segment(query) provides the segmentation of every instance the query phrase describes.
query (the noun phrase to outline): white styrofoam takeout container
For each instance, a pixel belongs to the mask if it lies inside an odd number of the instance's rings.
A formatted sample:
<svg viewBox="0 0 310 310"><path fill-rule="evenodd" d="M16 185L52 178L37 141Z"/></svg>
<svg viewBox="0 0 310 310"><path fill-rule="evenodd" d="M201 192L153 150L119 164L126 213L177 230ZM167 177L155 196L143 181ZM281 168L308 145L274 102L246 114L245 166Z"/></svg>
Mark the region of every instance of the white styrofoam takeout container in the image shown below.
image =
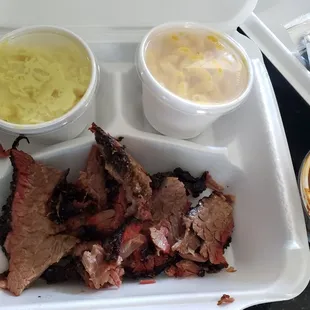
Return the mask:
<svg viewBox="0 0 310 310"><path fill-rule="evenodd" d="M225 33L220 33L203 24L187 22L170 22L158 26L154 28L143 38L137 53L137 67L138 73L142 82L142 101L144 113L148 121L157 131L168 136L183 139L188 139L196 137L200 134L215 121L222 116L237 109L240 105L247 101L250 92L253 84L253 72L251 62L247 54L244 50L235 40ZM185 30L196 31L205 33L205 35L213 35L230 46L243 61L247 71L248 78L246 86L243 91L237 98L222 104L201 104L182 98L171 92L157 81L152 75L147 66L145 56L146 50L150 42L160 34L184 31Z"/></svg>
<svg viewBox="0 0 310 310"><path fill-rule="evenodd" d="M169 169L178 165L196 174L207 168L218 181L229 187L227 191L237 195L234 215L236 224L232 244L227 253L228 262L239 271L233 274L224 272L202 278L180 279L159 278L156 284L140 286L136 281L126 283L119 289L92 291L78 285L65 284L48 286L38 283L17 298L4 291L0 291L1 310L27 310L136 309L152 310L159 309L218 309L217 300L225 293L235 297L235 303L228 305L224 309L237 310L256 304L294 298L304 290L310 278L309 252L301 203L283 127L275 96L260 52L254 43L233 31L254 8L256 1L242 0L230 1L192 0L149 1L145 0L115 1L102 0L80 1L76 7L76 0L57 0L45 2L38 0L23 2L16 0L1 0L0 20L5 28L0 28L0 35L18 26L44 22L63 25L73 30L88 42L98 60L102 76L93 118L102 128L116 136L125 136L124 143L132 153L150 172ZM152 26L170 20L194 20L198 22L219 22L219 27L229 32L244 47L252 61L254 73L254 85L247 104L243 105L236 111L219 119L206 131L191 141L182 141L158 135L144 118L141 101L141 85L134 66L135 51L142 38ZM35 158L60 168L71 168L71 178L76 177L94 140L91 132L85 131L79 138L45 148L42 144L21 145L22 149L34 154ZM11 170L8 160L0 161L0 203L4 202L8 193ZM12 142L12 138L0 133L0 139L7 148ZM0 261L0 267L5 268L5 261ZM17 9L24 13L17 15Z"/></svg>
<svg viewBox="0 0 310 310"><path fill-rule="evenodd" d="M91 79L87 91L81 99L72 109L62 116L56 119L46 122L38 124L31 124L27 125L10 123L0 119L0 130L13 135L23 134L41 142L51 144L75 138L80 134L91 121L91 111L95 103L95 94L99 80L99 72L94 55L85 41L71 31L61 27L49 26L30 26L17 29L7 34L1 38L1 41L6 41L12 44L18 43L35 44L39 42L42 44L51 44L55 45L64 44L68 41L74 42L79 49L89 58L91 67Z"/></svg>
<svg viewBox="0 0 310 310"><path fill-rule="evenodd" d="M250 38L254 40L265 55L304 99L310 105L310 94L309 90L310 80L310 73L295 55L296 47L286 28L292 21L305 14L310 12L310 1L304 0L259 0L255 10L241 27Z"/></svg>

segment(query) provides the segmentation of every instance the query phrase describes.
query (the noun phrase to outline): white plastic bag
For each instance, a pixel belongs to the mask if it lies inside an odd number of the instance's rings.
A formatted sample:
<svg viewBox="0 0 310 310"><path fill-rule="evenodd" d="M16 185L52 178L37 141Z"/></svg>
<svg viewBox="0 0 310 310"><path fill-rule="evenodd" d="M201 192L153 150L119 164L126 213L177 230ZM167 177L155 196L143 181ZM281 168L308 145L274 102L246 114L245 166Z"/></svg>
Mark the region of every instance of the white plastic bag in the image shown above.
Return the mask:
<svg viewBox="0 0 310 310"><path fill-rule="evenodd" d="M301 16L286 25L286 28L290 35L290 36L296 47L294 54L310 72L310 13L306 14Z"/></svg>

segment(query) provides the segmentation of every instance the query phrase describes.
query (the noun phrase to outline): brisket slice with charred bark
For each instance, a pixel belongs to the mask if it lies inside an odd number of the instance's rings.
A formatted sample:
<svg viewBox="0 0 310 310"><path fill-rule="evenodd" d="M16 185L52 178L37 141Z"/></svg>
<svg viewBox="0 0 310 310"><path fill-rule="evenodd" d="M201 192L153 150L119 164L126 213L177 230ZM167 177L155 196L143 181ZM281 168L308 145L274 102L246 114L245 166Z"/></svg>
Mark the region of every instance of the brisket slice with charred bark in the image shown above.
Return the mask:
<svg viewBox="0 0 310 310"><path fill-rule="evenodd" d="M149 220L151 217L150 208L150 204L152 192L150 185L151 180L141 166L128 154L123 146L115 139L105 132L95 124L93 123L90 129L93 132L101 154L105 163L105 168L116 181L123 185L126 193L127 200L131 205L127 210L127 216L129 217L133 215L139 219L144 220Z"/></svg>
<svg viewBox="0 0 310 310"><path fill-rule="evenodd" d="M149 244L147 244L133 252L133 254L128 257L124 262L124 267L126 276L131 278L154 277L162 272L171 265L175 262L176 258L175 256L171 256L167 254L162 254L158 255L155 249Z"/></svg>
<svg viewBox="0 0 310 310"><path fill-rule="evenodd" d="M212 177L209 172L205 172L199 177L193 177L189 172L179 167L170 172L158 173L151 176L152 183L151 184L153 190L159 189L161 186L163 181L168 177L175 177L179 179L184 185L186 189L188 195L192 195L195 199L201 194L208 188L215 191L219 192L223 192L223 187L216 182Z"/></svg>
<svg viewBox="0 0 310 310"><path fill-rule="evenodd" d="M160 255L161 252L165 254L169 254L171 250L171 246L173 245L174 241L173 242L174 239L172 233L172 228L170 223L166 220L161 220L157 225L150 227L150 235L153 242L157 250L157 253Z"/></svg>
<svg viewBox="0 0 310 310"><path fill-rule="evenodd" d="M136 220L132 220L127 222L114 233L113 236L106 238L104 242L96 241L84 242L76 246L76 247L73 253L74 256L80 257L80 264L78 269L86 284L90 287L98 289L107 286L120 286L122 277L124 273L121 263L125 259L147 242L146 236L142 234L143 227L143 223Z"/></svg>
<svg viewBox="0 0 310 310"><path fill-rule="evenodd" d="M95 145L92 147L88 157L85 170L80 172L79 178L76 184L68 183L65 180L56 187L53 196L51 203L52 212L49 217L57 223L63 223L76 216L81 215L81 218L95 214L103 210L108 208L107 203L107 192L106 188L104 164L99 151L98 147Z"/></svg>
<svg viewBox="0 0 310 310"><path fill-rule="evenodd" d="M57 224L62 224L74 217L79 216L82 214L84 215L82 216L94 214L98 212L98 204L82 189L78 188L75 184L67 183L65 177L55 188L49 203L51 212L50 211L49 218Z"/></svg>
<svg viewBox="0 0 310 310"><path fill-rule="evenodd" d="M5 241L7 236L11 229L11 225L12 215L11 213L12 209L12 203L17 184L17 170L16 170L11 157L11 162L13 167L13 171L12 180L10 184L10 189L11 193L8 198L6 203L2 208L2 210L0 218L0 244L2 248L4 253L8 256L8 254L4 246ZM1 144L0 146L0 150L2 154L0 158L4 158L9 157L12 149L16 149L19 145L19 142L24 139L28 142L29 145L30 141L25 136L21 135L13 142L12 148L8 150L4 150L4 149Z"/></svg>
<svg viewBox="0 0 310 310"><path fill-rule="evenodd" d="M105 250L102 245L98 242L89 242L87 243L78 245L74 252L74 254L78 256L80 260L78 267L78 271L79 271L87 286L91 287L89 288L99 289L104 287L115 286L119 287L122 282L122 277L124 274L124 270L121 265L123 259L119 256L113 261L107 259L107 254Z"/></svg>
<svg viewBox="0 0 310 310"><path fill-rule="evenodd" d="M154 276L160 273L176 261L175 255L171 251L171 246L180 238L184 235L185 227L182 222L184 214L188 211L189 204L187 199L186 192L183 183L174 177L167 177L161 182L161 186L153 193L151 210L153 221L148 230L143 232L149 240L131 254L124 262L124 266L127 276L136 278L150 276Z"/></svg>
<svg viewBox="0 0 310 310"><path fill-rule="evenodd" d="M176 261L176 263L172 265L165 270L165 272L168 276L175 277L180 277L197 276L202 277L206 275L204 274L212 274L220 272L222 270L228 266L225 264L219 264L215 265L210 263L211 262L201 263L192 261L192 260L181 259Z"/></svg>
<svg viewBox="0 0 310 310"><path fill-rule="evenodd" d="M78 240L74 237L61 234L65 227L54 223L48 218L49 208L49 201L57 184L64 180L66 173L39 163L35 162L32 157L24 153L13 148L10 153L10 156L13 167L13 179L11 188L12 192L5 208L5 216L7 216L7 221L2 221L6 226L0 230L2 235L1 239L5 240L4 247L9 258L9 270L7 278L7 287L13 294L18 295L35 280L51 265L57 262L64 256L74 247Z"/></svg>
<svg viewBox="0 0 310 310"><path fill-rule="evenodd" d="M123 224L125 220L125 215L127 204L125 193L123 187L120 187L118 194L114 199L112 203L112 209L105 210L98 213L87 219L86 225L94 226L99 231L106 235L109 235L119 228ZM105 214L106 212L110 212L110 216L111 216L109 220L107 220ZM113 211L113 216L111 212L111 211Z"/></svg>
<svg viewBox="0 0 310 310"><path fill-rule="evenodd" d="M101 157L99 149L97 145L93 145L89 154L85 170L80 172L79 178L77 182L77 186L82 189L90 196L91 196L94 201L98 203L98 209L101 210L105 209L106 207L107 196L105 182L105 175L104 162L102 157Z"/></svg>
<svg viewBox="0 0 310 310"><path fill-rule="evenodd" d="M129 257L132 253L142 247L147 241L147 237L142 233L143 225L135 222L131 222L128 226L127 225L122 236L120 250L120 255L122 258L124 260Z"/></svg>
<svg viewBox="0 0 310 310"><path fill-rule="evenodd" d="M193 177L189 172L184 170L180 168L176 168L173 172L174 176L178 178L181 182L183 182L189 194L190 194L195 198L197 197L208 188L215 191L222 192L224 188L220 185L213 179L208 171L204 172L200 177Z"/></svg>
<svg viewBox="0 0 310 310"><path fill-rule="evenodd" d="M145 224L135 219L133 220L129 220L109 238L108 238L106 243L104 247L106 251L108 256L107 255L108 260L115 260L119 256L124 260L130 256L133 252L141 247L146 244L148 240L144 233L145 227L144 229Z"/></svg>
<svg viewBox="0 0 310 310"><path fill-rule="evenodd" d="M201 245L201 241L199 237L191 230L187 229L183 238L173 245L172 250L174 251L178 251L181 257L185 259L197 262L202 263L207 261L207 259L203 257L198 253L197 253Z"/></svg>
<svg viewBox="0 0 310 310"><path fill-rule="evenodd" d="M171 277L181 277L198 276L202 277L205 275L205 271L203 267L200 266L192 261L186 260L182 260L171 266L165 270L166 275L170 276Z"/></svg>
<svg viewBox="0 0 310 310"><path fill-rule="evenodd" d="M179 252L182 257L199 262L203 261L208 261L212 264L221 264L228 265L224 256L224 250L231 237L234 225L233 218L233 200L231 196L226 196L217 192L213 192L210 197L206 197L200 200L199 204L194 208L190 210L184 220L186 227L186 232L183 239L173 246L173 249Z"/></svg>
<svg viewBox="0 0 310 310"><path fill-rule="evenodd" d="M114 261L119 257L122 258L126 276L133 278L138 278L148 276L154 276L160 273L175 261L175 257L165 254L160 253L158 254L149 234L149 229L152 224L151 222L141 222L135 219L129 220L111 237L107 239L104 245L104 248L107 254L106 259Z"/></svg>
<svg viewBox="0 0 310 310"><path fill-rule="evenodd" d="M108 205L109 209L103 210L97 213L91 215L86 212L78 215L69 219L66 223L67 229L81 238L85 240L89 239L90 235L94 235L91 231L102 237L111 235L124 223L125 219L125 215L127 204L124 189L120 186L117 195L111 195L112 202L108 201Z"/></svg>
<svg viewBox="0 0 310 310"><path fill-rule="evenodd" d="M167 177L162 183L159 189L153 192L152 206L151 210L154 223L154 226L150 228L151 237L158 250L168 254L172 245L184 235L185 227L183 224L183 217L187 212L189 208L189 203L187 199L186 192L184 184L174 177Z"/></svg>
<svg viewBox="0 0 310 310"><path fill-rule="evenodd" d="M234 225L232 216L234 197L222 194L223 187L217 184L207 171L196 179L187 171L177 168L172 172L160 173L152 176L152 181L139 164L129 155L118 141L93 124L90 129L95 135L97 144L92 147L84 170L76 183L69 183L65 180L69 170L62 172L35 162L29 155L16 150L16 143L9 152L0 149L0 153L5 157L10 152L13 170L12 192L0 218L0 241L9 259L9 271L0 280L0 287L7 288L17 296L40 275L50 283L82 277L88 287L97 289L112 286L121 286L123 274L133 278L153 277L165 270L167 275L177 277L202 276L206 273L215 273L228 266L224 256L224 250L229 243ZM203 198L196 207L189 210L190 206L187 196L198 197L207 187L213 190L212 196Z"/></svg>

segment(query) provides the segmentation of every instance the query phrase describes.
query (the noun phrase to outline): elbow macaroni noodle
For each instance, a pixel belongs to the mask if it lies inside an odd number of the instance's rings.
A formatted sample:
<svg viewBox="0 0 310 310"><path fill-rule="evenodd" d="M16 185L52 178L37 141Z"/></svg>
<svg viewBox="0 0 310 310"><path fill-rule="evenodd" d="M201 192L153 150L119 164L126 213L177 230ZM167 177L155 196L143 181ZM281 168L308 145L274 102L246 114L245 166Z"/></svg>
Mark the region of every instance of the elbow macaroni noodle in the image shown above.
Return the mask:
<svg viewBox="0 0 310 310"><path fill-rule="evenodd" d="M146 65L153 76L161 85L182 98L187 99L202 104L221 104L237 98L243 91L246 88L248 76L247 70L244 61L234 50L229 44L212 35L207 35L204 33L195 33L189 31L158 35L154 40L149 42L146 51Z"/></svg>

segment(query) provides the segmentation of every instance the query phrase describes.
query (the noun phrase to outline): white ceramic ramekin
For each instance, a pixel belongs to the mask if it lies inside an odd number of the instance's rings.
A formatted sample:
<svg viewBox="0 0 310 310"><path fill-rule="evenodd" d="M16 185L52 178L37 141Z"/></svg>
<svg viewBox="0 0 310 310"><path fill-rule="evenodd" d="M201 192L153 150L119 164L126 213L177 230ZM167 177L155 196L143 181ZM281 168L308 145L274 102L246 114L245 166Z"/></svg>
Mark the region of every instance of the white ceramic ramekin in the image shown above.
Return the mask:
<svg viewBox="0 0 310 310"><path fill-rule="evenodd" d="M146 118L149 122L156 130L165 135L181 139L190 139L200 134L212 123L220 117L236 109L247 100L253 84L253 71L250 59L244 49L233 39L229 35L218 32L202 24L185 22L179 22L177 23L168 23L160 25L152 29L144 38L141 43L137 53L136 66L143 85L142 94L143 109ZM238 53L246 66L248 74L248 79L246 87L239 97L227 103L202 105L189 100L184 99L171 92L165 88L153 77L146 64L145 55L148 44L155 37L160 34L184 31L184 29L196 30L200 32L205 31L207 35L214 35L224 41Z"/></svg>
<svg viewBox="0 0 310 310"><path fill-rule="evenodd" d="M42 143L48 144L55 143L71 139L76 137L92 122L93 110L95 103L97 86L99 82L99 68L96 62L94 55L88 45L78 36L72 32L61 27L47 26L31 26L18 29L5 35L0 41L17 42L48 42L48 44L58 44L70 40L78 46L85 55L89 58L91 65L91 77L88 89L81 99L72 109L62 116L56 119L44 123L24 125L10 123L0 119L0 130L6 133L14 135L23 134Z"/></svg>

